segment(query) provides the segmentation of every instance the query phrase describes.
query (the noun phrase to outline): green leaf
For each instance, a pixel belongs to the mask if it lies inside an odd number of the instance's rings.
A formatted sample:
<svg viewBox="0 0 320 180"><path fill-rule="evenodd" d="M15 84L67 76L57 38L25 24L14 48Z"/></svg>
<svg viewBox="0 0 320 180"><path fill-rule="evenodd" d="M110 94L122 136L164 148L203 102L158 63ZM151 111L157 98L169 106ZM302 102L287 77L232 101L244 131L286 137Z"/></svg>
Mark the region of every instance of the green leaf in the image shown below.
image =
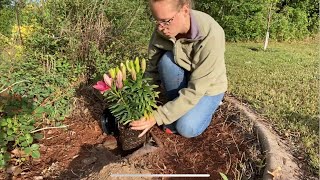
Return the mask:
<svg viewBox="0 0 320 180"><path fill-rule="evenodd" d="M123 125L125 125L131 122L131 120L128 120L124 122Z"/></svg>
<svg viewBox="0 0 320 180"><path fill-rule="evenodd" d="M27 138L25 136L21 136L18 138L20 141L23 141Z"/></svg>
<svg viewBox="0 0 320 180"><path fill-rule="evenodd" d="M13 128L11 127L13 126L11 122L7 124L8 129L9 128Z"/></svg>
<svg viewBox="0 0 320 180"><path fill-rule="evenodd" d="M0 168L1 168L5 167L6 163L6 161L0 157Z"/></svg>
<svg viewBox="0 0 320 180"><path fill-rule="evenodd" d="M26 134L26 141L29 145L30 144L33 142L33 138L30 134Z"/></svg>
<svg viewBox="0 0 320 180"><path fill-rule="evenodd" d="M40 152L37 150L34 151L33 150L31 155L32 157L37 159L40 158Z"/></svg>
<svg viewBox="0 0 320 180"><path fill-rule="evenodd" d="M1 121L0 125L3 126L7 126L7 122L5 120L1 120Z"/></svg>
<svg viewBox="0 0 320 180"><path fill-rule="evenodd" d="M7 123L10 124L12 123L12 120L11 119L7 119Z"/></svg>
<svg viewBox="0 0 320 180"><path fill-rule="evenodd" d="M126 107L122 106L118 106L117 108L111 111L114 115L115 114L121 111Z"/></svg>
<svg viewBox="0 0 320 180"><path fill-rule="evenodd" d="M37 140L39 140L43 138L43 135L39 133L37 133L32 136Z"/></svg>
<svg viewBox="0 0 320 180"><path fill-rule="evenodd" d="M158 107L155 103L152 102L150 105L155 108L159 108Z"/></svg>
<svg viewBox="0 0 320 180"><path fill-rule="evenodd" d="M23 147L28 147L29 143L26 141L22 141L24 142L20 143L20 146Z"/></svg>
<svg viewBox="0 0 320 180"><path fill-rule="evenodd" d="M23 150L27 155L30 155L32 151L33 150L29 147L28 147Z"/></svg>
<svg viewBox="0 0 320 180"><path fill-rule="evenodd" d="M34 126L28 125L30 126L25 126L25 130L30 131L34 130L36 128Z"/></svg>
<svg viewBox="0 0 320 180"><path fill-rule="evenodd" d="M36 114L40 114L46 111L47 110L43 107L38 107L35 111Z"/></svg>
<svg viewBox="0 0 320 180"><path fill-rule="evenodd" d="M40 146L38 145L40 144L32 144L31 147L32 150L38 150Z"/></svg>
<svg viewBox="0 0 320 180"><path fill-rule="evenodd" d="M5 151L3 158L5 161L9 161L10 159L10 154L6 152Z"/></svg>
<svg viewBox="0 0 320 180"><path fill-rule="evenodd" d="M153 89L160 87L157 85L151 85L150 87Z"/></svg>
<svg viewBox="0 0 320 180"><path fill-rule="evenodd" d="M219 173L223 180L228 180L228 177L223 173L219 172Z"/></svg>
<svg viewBox="0 0 320 180"><path fill-rule="evenodd" d="M14 136L9 135L6 139L8 140L6 141L14 141L15 137L14 139Z"/></svg>
<svg viewBox="0 0 320 180"><path fill-rule="evenodd" d="M13 134L13 130L12 129L8 129L7 131L7 135L10 136Z"/></svg>
<svg viewBox="0 0 320 180"><path fill-rule="evenodd" d="M119 121L121 123L122 123L127 119L128 115L127 113L123 115Z"/></svg>

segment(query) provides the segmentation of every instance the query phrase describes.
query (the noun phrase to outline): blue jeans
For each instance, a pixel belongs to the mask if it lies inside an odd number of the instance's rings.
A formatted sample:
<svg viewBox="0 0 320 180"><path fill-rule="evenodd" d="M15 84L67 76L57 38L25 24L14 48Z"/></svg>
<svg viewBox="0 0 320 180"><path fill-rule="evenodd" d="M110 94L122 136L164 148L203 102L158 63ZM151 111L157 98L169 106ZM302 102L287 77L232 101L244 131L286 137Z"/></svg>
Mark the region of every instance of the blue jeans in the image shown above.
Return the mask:
<svg viewBox="0 0 320 180"><path fill-rule="evenodd" d="M187 138L195 137L199 135L205 131L210 124L213 114L219 106L219 105L223 98L224 93L222 93L214 96L205 96L201 98L197 105L176 121L170 125L166 125L169 129L178 131L177 132L181 135ZM179 96L179 90L187 87L189 75L189 72L181 68L181 67L174 63L174 59L173 55L171 51L167 51L160 59L158 65L158 69L160 76L161 81L164 86L166 93L166 95L169 101L173 100Z"/></svg>

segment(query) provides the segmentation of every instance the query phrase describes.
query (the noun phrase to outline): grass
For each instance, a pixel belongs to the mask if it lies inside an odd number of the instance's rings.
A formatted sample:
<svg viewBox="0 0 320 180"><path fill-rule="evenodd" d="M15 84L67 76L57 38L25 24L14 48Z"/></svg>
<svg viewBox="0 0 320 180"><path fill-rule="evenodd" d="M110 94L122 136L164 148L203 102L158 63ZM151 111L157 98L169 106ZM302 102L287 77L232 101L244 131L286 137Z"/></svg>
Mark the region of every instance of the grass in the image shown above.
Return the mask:
<svg viewBox="0 0 320 180"><path fill-rule="evenodd" d="M313 173L317 174L319 169L319 115L319 81L320 77L319 72L319 51L318 44L315 40L307 42L285 43L270 43L268 49L263 51L263 43L229 43L227 46L226 59L229 83L229 87L228 91L240 99L246 102L261 114L269 119L277 131L288 140L295 143L293 150L301 150L305 152L303 156L307 159Z"/></svg>

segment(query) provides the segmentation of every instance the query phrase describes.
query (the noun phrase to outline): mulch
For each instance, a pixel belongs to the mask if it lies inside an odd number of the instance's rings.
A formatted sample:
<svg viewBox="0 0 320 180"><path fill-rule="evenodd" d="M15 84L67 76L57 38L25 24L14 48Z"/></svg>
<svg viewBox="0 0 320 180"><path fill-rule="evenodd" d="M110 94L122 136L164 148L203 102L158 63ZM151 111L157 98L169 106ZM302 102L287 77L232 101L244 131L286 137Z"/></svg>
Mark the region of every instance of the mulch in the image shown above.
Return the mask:
<svg viewBox="0 0 320 180"><path fill-rule="evenodd" d="M187 139L175 134L165 134L161 129L156 127L152 129L152 133L163 143L163 147L154 153L150 153L134 159L130 162L136 167L142 168L157 174L210 174L210 179L221 179L219 173L223 173L227 175L229 179L261 179L263 172L264 157L256 137L252 130L252 124L235 107L225 102L217 111L209 128L201 135L195 138ZM125 154L116 149L112 150L104 144L109 144L116 141L114 137L103 134L99 122L100 116L103 110L101 99L97 96L88 88L79 89L79 97L74 101L75 109L71 116L64 121L64 125L68 125L68 130L60 129L47 130L43 132L44 138L39 141L41 149L41 158L37 160L31 159L19 167L22 172L16 175L8 173L2 173L0 179L77 179L89 176L91 173L98 172L107 164L120 160Z"/></svg>
<svg viewBox="0 0 320 180"><path fill-rule="evenodd" d="M228 103L224 103L217 111L211 124L205 132L196 138L187 139L178 135L166 134L158 128L154 128L152 132L163 144L163 148L156 153L152 153L142 157L137 160L136 165L144 169L146 169L156 174L210 174L210 179L221 179L220 173L226 174L229 179L261 179L263 171L264 157L261 151L260 145L252 131L252 126L246 117L242 117L240 112Z"/></svg>

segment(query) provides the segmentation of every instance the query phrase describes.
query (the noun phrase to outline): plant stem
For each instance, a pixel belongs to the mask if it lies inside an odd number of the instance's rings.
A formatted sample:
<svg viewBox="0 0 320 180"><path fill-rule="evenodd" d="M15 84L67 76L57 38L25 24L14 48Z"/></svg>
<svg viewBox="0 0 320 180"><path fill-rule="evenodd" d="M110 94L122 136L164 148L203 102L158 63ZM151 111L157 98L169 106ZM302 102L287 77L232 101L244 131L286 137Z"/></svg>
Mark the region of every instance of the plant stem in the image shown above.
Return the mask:
<svg viewBox="0 0 320 180"><path fill-rule="evenodd" d="M27 80L21 80L23 81L16 82L4 89L0 91L0 94L4 92L15 85L23 82L30 82Z"/></svg>

